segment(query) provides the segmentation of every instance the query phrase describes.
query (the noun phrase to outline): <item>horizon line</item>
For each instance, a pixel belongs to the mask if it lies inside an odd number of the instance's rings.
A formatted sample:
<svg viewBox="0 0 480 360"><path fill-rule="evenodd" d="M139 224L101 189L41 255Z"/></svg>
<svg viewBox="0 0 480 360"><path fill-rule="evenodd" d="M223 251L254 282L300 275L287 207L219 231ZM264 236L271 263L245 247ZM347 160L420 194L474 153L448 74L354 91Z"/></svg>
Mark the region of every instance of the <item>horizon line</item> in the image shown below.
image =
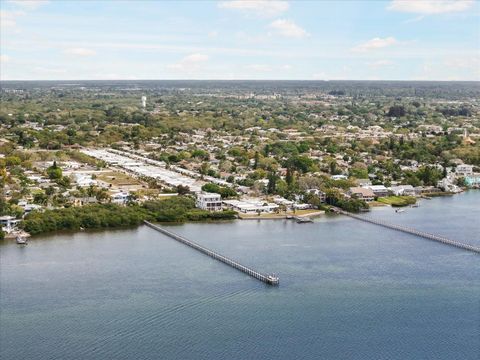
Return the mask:
<svg viewBox="0 0 480 360"><path fill-rule="evenodd" d="M434 79L429 80L415 79L343 79L269 79L7 79L9 80L0 79L0 82L17 82L40 81L50 82L59 81L133 81L200 81L250 81L254 82L263 81L297 81L320 82L345 82L349 81L374 82L480 82L480 79L474 80L438 80Z"/></svg>

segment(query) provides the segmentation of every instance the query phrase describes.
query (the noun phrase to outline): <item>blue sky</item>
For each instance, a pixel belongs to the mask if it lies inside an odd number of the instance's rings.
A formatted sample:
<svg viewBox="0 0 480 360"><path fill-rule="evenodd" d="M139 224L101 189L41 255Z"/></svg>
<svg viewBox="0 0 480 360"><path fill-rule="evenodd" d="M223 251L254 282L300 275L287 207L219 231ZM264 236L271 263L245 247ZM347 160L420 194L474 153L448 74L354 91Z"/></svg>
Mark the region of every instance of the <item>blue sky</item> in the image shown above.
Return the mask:
<svg viewBox="0 0 480 360"><path fill-rule="evenodd" d="M56 79L287 79L324 80L347 79L391 80L480 80L480 3L471 0L318 1L114 1L57 1L18 1L0 0L1 8L0 59L1 80Z"/></svg>

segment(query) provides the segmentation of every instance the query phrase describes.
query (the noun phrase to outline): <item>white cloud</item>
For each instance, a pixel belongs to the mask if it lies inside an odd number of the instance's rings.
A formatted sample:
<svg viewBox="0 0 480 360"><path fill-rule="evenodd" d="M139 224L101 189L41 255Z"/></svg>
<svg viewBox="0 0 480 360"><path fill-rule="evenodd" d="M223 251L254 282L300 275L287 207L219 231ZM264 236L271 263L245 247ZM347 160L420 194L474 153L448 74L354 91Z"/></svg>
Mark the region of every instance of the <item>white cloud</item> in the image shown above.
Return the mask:
<svg viewBox="0 0 480 360"><path fill-rule="evenodd" d="M9 56L5 55L1 54L3 55L0 55L0 63L5 63L9 62L10 58Z"/></svg>
<svg viewBox="0 0 480 360"><path fill-rule="evenodd" d="M219 8L229 9L242 11L242 12L260 17L275 17L288 10L289 6L288 1L272 0L233 0L231 1L222 1L217 4Z"/></svg>
<svg viewBox="0 0 480 360"><path fill-rule="evenodd" d="M377 37L367 41L367 42L358 45L352 49L352 51L359 52L366 52L372 50L383 48L393 45L397 43L396 39L392 37L380 38Z"/></svg>
<svg viewBox="0 0 480 360"><path fill-rule="evenodd" d="M208 37L210 38L214 38L218 37L219 34L218 31L217 31L213 30L215 31L211 31L208 33Z"/></svg>
<svg viewBox="0 0 480 360"><path fill-rule="evenodd" d="M444 13L459 12L464 11L468 9L474 4L474 0L393 0L387 8L389 10L403 12L425 14L439 14Z"/></svg>
<svg viewBox="0 0 480 360"><path fill-rule="evenodd" d="M93 50L85 48L71 48L64 50L64 52L65 54L78 56L85 57L92 56L96 54L97 53Z"/></svg>
<svg viewBox="0 0 480 360"><path fill-rule="evenodd" d="M40 7L41 6L48 4L50 2L47 0L10 0L9 2L14 4L25 9L26 10L34 10Z"/></svg>
<svg viewBox="0 0 480 360"><path fill-rule="evenodd" d="M282 36L296 38L301 38L305 37L309 35L305 30L296 24L292 21L284 19L277 19L268 26L278 34Z"/></svg>
<svg viewBox="0 0 480 360"><path fill-rule="evenodd" d="M204 54L199 53L195 53L187 56L182 59L178 62L167 66L169 69L181 71L194 71L198 70L201 64L206 62L209 60L209 56Z"/></svg>

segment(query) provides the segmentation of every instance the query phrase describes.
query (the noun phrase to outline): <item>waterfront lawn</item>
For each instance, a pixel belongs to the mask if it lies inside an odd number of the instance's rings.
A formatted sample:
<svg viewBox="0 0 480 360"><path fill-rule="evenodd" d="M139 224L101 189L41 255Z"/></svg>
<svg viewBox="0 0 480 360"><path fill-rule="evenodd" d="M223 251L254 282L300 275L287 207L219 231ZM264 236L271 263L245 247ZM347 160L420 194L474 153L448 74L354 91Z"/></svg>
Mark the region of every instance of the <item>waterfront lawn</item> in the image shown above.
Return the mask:
<svg viewBox="0 0 480 360"><path fill-rule="evenodd" d="M416 203L416 198L412 196L389 196L387 197L381 197L377 199L377 201L383 204L390 205L394 207L400 207L405 206L412 205Z"/></svg>

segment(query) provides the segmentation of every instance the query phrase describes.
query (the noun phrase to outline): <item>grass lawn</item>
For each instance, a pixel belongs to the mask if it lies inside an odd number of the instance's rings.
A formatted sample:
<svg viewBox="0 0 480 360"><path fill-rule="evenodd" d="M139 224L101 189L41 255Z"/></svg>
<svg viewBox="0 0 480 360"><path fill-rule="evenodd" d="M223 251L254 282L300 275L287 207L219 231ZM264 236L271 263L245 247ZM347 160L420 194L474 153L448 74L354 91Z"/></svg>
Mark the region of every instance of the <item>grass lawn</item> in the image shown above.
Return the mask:
<svg viewBox="0 0 480 360"><path fill-rule="evenodd" d="M391 196L387 197L383 197L377 199L378 202L396 207L406 206L411 205L416 203L416 198L412 196Z"/></svg>
<svg viewBox="0 0 480 360"><path fill-rule="evenodd" d="M241 218L251 218L266 219L264 218L271 219L282 219L286 217L287 215L292 216L307 216L311 214L318 215L319 215L325 212L321 210L312 209L308 209L306 210L296 210L295 214L293 211L288 211L287 213L283 212L277 213L263 213L259 215L255 214L246 214L240 213L237 215Z"/></svg>
<svg viewBox="0 0 480 360"><path fill-rule="evenodd" d="M142 185L139 181L132 177L123 173L119 172L105 172L97 174L97 179L113 185L114 186L120 186L137 185L141 186Z"/></svg>

